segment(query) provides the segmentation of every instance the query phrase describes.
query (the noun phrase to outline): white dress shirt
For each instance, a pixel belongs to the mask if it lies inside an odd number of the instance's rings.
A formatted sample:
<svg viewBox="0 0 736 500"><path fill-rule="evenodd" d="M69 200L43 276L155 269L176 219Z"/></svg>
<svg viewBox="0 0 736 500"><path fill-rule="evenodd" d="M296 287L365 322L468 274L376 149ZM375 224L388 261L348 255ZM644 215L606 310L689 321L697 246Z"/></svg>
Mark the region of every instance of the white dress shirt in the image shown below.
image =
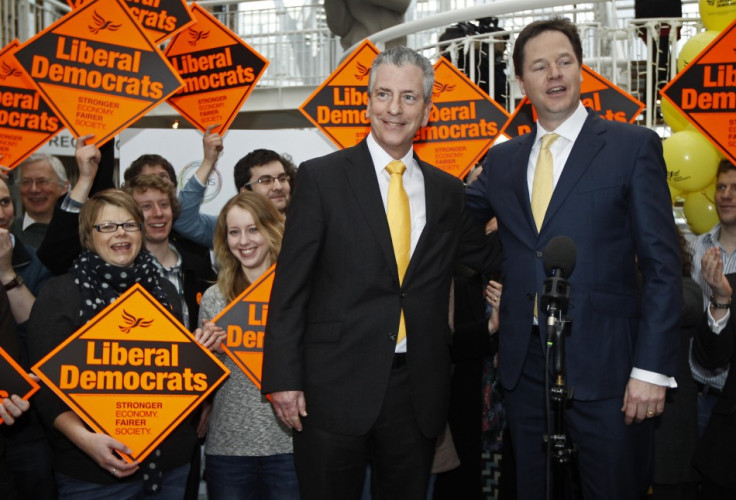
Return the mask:
<svg viewBox="0 0 736 500"><path fill-rule="evenodd" d="M424 179L422 172L414 158L412 149L402 158L394 158L384 151L376 141L372 134L368 134L367 143L375 169L384 208L386 210L390 175L385 168L392 160L401 160L406 167L403 177L403 185L409 200L411 223L411 240L410 256L413 254L420 236L426 224L426 205ZM406 352L407 337L396 346L396 353Z"/></svg>

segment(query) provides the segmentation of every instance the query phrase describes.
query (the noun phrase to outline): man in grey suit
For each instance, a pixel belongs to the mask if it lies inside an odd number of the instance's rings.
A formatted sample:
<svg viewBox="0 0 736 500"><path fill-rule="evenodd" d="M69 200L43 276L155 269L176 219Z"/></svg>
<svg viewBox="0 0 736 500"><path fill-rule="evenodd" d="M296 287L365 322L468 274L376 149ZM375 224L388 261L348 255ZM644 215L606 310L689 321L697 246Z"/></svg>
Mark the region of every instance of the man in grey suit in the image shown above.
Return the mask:
<svg viewBox="0 0 736 500"><path fill-rule="evenodd" d="M294 430L294 452L302 494L304 499L359 499L367 462L372 466L373 498L425 499L436 436L446 426L450 372L448 308L452 269L457 257L478 264L484 241L481 228L465 212L462 182L418 159L413 153L413 139L418 129L427 123L432 104L433 68L427 59L406 47L395 47L380 54L373 63L369 82L367 111L372 132L359 145L303 163L298 170L271 297L264 351L263 392L271 395L276 415ZM394 248L401 237L392 237L392 179L386 167L399 159L406 168L401 178L410 213L406 235L408 268L398 264Z"/></svg>

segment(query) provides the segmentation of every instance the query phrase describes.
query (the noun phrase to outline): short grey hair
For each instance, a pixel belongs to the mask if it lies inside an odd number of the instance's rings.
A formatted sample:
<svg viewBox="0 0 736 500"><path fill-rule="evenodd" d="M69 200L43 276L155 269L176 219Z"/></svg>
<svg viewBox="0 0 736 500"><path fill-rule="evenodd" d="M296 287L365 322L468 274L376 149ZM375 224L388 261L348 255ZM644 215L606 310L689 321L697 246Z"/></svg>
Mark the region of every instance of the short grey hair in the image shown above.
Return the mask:
<svg viewBox="0 0 736 500"><path fill-rule="evenodd" d="M58 179L59 184L63 185L68 182L68 179L66 171L61 161L58 157L44 153L34 153L24 160L17 169L18 180L22 174L22 170L23 166L41 161L47 161L52 168Z"/></svg>
<svg viewBox="0 0 736 500"><path fill-rule="evenodd" d="M371 95L375 84L375 74L378 67L383 64L391 64L397 66L411 65L419 67L422 71L424 76L423 81L424 102L428 103L431 99L434 81L434 70L432 65L427 58L415 51L404 46L395 46L380 53L374 60L371 67L368 85L368 94Z"/></svg>

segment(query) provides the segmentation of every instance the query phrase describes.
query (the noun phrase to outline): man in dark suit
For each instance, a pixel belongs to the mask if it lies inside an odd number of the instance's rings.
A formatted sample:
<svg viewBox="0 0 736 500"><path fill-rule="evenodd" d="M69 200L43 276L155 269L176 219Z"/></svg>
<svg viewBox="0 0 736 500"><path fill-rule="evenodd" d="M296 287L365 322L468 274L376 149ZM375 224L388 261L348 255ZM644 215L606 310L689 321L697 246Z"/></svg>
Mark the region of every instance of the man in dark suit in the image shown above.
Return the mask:
<svg viewBox="0 0 736 500"><path fill-rule="evenodd" d="M509 424L518 467L519 499L544 499L546 471L543 438L550 418L544 411L545 329L547 318L541 307L536 318L535 297L543 297L544 251L553 236L566 235L576 243L577 264L569 280L571 294L567 313L572 321L570 334L566 336L567 386L574 390L571 406L565 411L567 432L578 451L578 465L584 498L636 499L644 494L650 478L652 426L655 417L663 412L666 388L676 372L681 285L679 256L660 138L651 130L627 124L605 121L580 104L582 46L575 25L563 18L533 22L520 32L514 48L513 59L518 82L535 107L539 119L533 132L491 148L479 180L467 189L468 206L482 221L496 215L499 222L499 235L504 249L499 376L505 390ZM533 215L533 208L547 185L549 202ZM541 150L545 134L553 139L546 152ZM545 169L549 180L537 179Z"/></svg>
<svg viewBox="0 0 736 500"><path fill-rule="evenodd" d="M271 395L277 416L294 430L294 452L301 490L304 499L359 499L367 461L371 461L373 498L425 499L436 436L446 426L450 372L448 308L452 269L457 258L482 251L483 231L465 211L461 181L417 159L412 148L415 132L427 122L432 103L433 69L428 60L406 47L395 47L378 55L373 64L369 81L367 113L371 124L370 136L356 146L303 163L298 170L270 302L264 350L263 392ZM393 211L391 180L386 166L400 159L406 168L401 179L410 211L406 250L409 263L404 276L393 249L399 239L389 227Z"/></svg>

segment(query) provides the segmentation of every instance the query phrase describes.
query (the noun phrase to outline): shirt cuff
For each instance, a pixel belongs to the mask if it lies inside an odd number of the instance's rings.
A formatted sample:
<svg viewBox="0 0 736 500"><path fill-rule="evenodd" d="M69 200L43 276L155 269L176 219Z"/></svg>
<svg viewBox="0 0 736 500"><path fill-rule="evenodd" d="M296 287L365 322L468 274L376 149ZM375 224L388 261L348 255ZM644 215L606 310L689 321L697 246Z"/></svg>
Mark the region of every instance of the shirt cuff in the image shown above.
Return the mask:
<svg viewBox="0 0 736 500"><path fill-rule="evenodd" d="M61 210L71 213L79 213L83 204L71 198L70 194L67 193L61 204Z"/></svg>
<svg viewBox="0 0 736 500"><path fill-rule="evenodd" d="M720 334L724 327L725 327L730 316L730 309L726 310L726 314L718 320L714 319L710 310L710 307L707 307L707 313L708 325L711 331L715 334Z"/></svg>
<svg viewBox="0 0 736 500"><path fill-rule="evenodd" d="M676 388L677 384L675 378L654 372L633 367L631 372L630 377L639 380L653 384L670 388Z"/></svg>

